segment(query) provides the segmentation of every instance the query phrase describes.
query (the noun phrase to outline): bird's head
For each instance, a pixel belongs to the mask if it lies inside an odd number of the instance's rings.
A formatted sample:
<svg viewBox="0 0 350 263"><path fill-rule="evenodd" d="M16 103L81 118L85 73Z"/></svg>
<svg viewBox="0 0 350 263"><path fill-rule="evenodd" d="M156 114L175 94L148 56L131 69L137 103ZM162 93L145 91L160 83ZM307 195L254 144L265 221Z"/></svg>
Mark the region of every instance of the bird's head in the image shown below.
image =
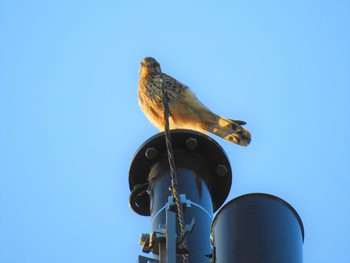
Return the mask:
<svg viewBox="0 0 350 263"><path fill-rule="evenodd" d="M161 72L160 64L153 58L151 57L147 57L143 59L140 64L139 73L140 77L145 77L150 74L160 74Z"/></svg>

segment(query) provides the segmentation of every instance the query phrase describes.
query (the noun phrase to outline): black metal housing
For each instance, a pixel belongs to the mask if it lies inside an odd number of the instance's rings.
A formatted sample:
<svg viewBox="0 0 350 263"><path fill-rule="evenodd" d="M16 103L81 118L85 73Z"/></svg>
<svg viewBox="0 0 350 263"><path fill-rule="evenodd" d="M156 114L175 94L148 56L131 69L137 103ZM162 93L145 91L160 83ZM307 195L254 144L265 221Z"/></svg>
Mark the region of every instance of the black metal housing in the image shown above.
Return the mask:
<svg viewBox="0 0 350 263"><path fill-rule="evenodd" d="M277 197L266 194L256 193L241 196L232 200L223 206L215 217L211 229L214 250L216 263L259 263L263 262L276 263L302 263L303 259L302 254L302 246L304 238L304 231L302 222L298 214L288 203Z"/></svg>

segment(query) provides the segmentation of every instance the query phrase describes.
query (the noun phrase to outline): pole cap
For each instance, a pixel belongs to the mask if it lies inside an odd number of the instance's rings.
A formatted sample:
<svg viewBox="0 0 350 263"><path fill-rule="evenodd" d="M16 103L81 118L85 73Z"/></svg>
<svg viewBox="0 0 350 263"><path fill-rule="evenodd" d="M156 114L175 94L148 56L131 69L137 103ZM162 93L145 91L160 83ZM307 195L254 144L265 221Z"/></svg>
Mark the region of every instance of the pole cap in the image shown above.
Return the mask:
<svg viewBox="0 0 350 263"><path fill-rule="evenodd" d="M232 173L230 164L225 152L217 142L207 135L191 130L177 129L170 131L173 151L175 156L175 166L176 164L176 152L195 152L201 155L206 161L205 165L208 167L210 176L208 184L213 205L213 212L219 209L226 199L230 191L232 178ZM131 193L129 199L129 205L137 214L150 216L150 197L148 191L148 177L153 165L159 161L161 157L167 154L164 131L153 136L144 142L139 148L132 159L129 171L129 186Z"/></svg>

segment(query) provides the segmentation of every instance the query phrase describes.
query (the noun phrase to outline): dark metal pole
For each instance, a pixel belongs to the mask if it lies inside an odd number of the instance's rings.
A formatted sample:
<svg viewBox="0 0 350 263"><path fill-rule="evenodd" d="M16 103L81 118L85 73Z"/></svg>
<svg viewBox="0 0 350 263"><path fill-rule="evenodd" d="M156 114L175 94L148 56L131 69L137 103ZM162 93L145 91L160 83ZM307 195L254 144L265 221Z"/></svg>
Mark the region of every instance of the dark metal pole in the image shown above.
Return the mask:
<svg viewBox="0 0 350 263"><path fill-rule="evenodd" d="M223 150L214 140L207 136L197 132L186 130L172 130L171 134L179 185L179 190L184 209L185 222L188 232L186 236L188 249L188 263L210 262L206 255L211 254L210 235L210 227L212 219L212 213L218 209L224 202L230 190L232 176L229 162ZM160 133L146 141L136 152L131 165L129 175L129 184L131 192L129 203L133 210L139 214L151 216L151 230L153 234L143 237L143 252L151 251L156 255L160 255L159 247L164 247L162 243L160 246L156 245L165 240L170 242L172 238L177 238L177 244L181 239L179 228L172 236L170 227L166 225L169 221L166 214L169 209L175 211L169 189L170 183L170 176L164 134ZM177 246L177 262L182 262L181 254L187 252L182 248ZM194 221L194 227L190 233L190 226Z"/></svg>
<svg viewBox="0 0 350 263"><path fill-rule="evenodd" d="M177 235L172 234L176 232L176 216L175 212L171 211L168 209L166 212L166 229L168 233L173 233L171 234L166 235L166 253L167 257L165 262L176 262L176 239Z"/></svg>
<svg viewBox="0 0 350 263"><path fill-rule="evenodd" d="M260 194L249 194L241 196L232 200L223 206L214 219L211 230L213 239L216 263L259 263L263 262L274 263L303 263L302 250L302 245L304 237L304 231L302 222L296 211L286 202L279 198L271 195L258 193Z"/></svg>

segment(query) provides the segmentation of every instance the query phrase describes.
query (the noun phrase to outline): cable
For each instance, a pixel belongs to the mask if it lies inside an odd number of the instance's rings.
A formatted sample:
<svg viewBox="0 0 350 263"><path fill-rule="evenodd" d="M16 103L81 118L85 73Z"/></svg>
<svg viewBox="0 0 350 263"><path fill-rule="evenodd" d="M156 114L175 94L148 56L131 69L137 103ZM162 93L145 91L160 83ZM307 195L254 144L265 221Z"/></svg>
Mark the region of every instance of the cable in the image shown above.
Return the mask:
<svg viewBox="0 0 350 263"><path fill-rule="evenodd" d="M177 215L180 232L183 237L185 234L185 223L183 209L180 198L179 193L178 186L178 182L174 157L171 140L169 124L169 117L170 113L169 108L167 94L167 88L162 75L161 76L161 81L162 99L164 115L165 137L167 152L170 169L171 183L170 191L175 202L177 210ZM187 261L187 255L183 253L183 262L186 263ZM182 243L183 248L187 247L185 238Z"/></svg>

